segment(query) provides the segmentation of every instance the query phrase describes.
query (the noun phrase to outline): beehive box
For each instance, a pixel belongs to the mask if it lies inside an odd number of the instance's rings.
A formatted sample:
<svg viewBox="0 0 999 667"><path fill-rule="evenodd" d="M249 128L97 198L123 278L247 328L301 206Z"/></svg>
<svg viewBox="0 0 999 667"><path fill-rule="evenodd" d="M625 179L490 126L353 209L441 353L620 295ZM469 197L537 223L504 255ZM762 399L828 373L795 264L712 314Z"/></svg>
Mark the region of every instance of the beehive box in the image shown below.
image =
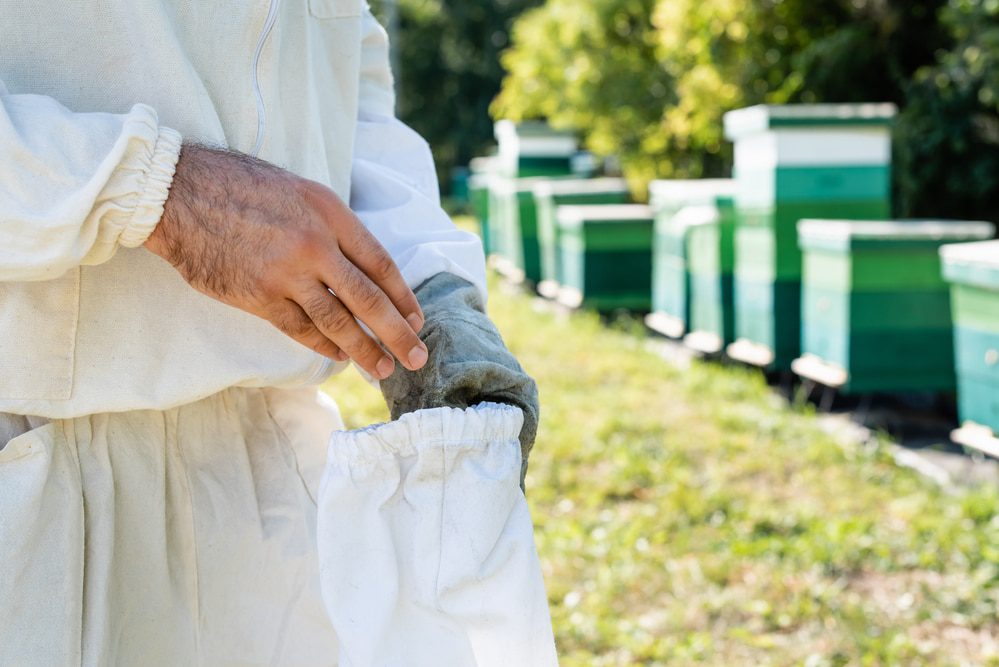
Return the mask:
<svg viewBox="0 0 999 667"><path fill-rule="evenodd" d="M635 204L618 204L614 205L562 205L555 210L559 229L558 246L562 270L565 281L559 291L558 300L571 307L583 306L605 311L623 308L647 312L651 302L651 271L653 216L649 206Z"/></svg>
<svg viewBox="0 0 999 667"><path fill-rule="evenodd" d="M557 294L558 288L565 280L560 276L556 216L556 207L564 205L600 204L627 203L630 197L625 180L617 178L596 178L541 181L534 186L534 192L540 261L540 281L538 288L543 295L554 298Z"/></svg>
<svg viewBox="0 0 999 667"><path fill-rule="evenodd" d="M539 121L530 121L517 123L507 120L500 120L494 124L494 133L498 146L499 170L504 176L518 178L563 175L573 173L573 158L578 150L578 141L572 132L555 130L546 123Z"/></svg>
<svg viewBox="0 0 999 667"><path fill-rule="evenodd" d="M509 278L517 282L526 281L537 283L541 278L540 246L538 237L537 212L534 194L534 187L555 177L506 178L494 175L490 183L490 237L493 250L493 266ZM564 175L558 178L569 178Z"/></svg>
<svg viewBox="0 0 999 667"><path fill-rule="evenodd" d="M492 252L490 243L489 206L490 201L489 186L489 180L496 166L496 161L494 157L479 157L471 160L469 165L468 190L468 196L472 211L479 224L484 251L487 256Z"/></svg>
<svg viewBox="0 0 999 667"><path fill-rule="evenodd" d="M732 270L734 262L733 236L734 228L734 203L731 197L716 197L714 205L704 205L684 208L673 217L674 224L686 229L686 253L689 282L689 331L683 339L687 346L705 354L718 354L734 339L734 307Z"/></svg>
<svg viewBox="0 0 999 667"><path fill-rule="evenodd" d="M734 177L738 183L736 199L735 261L736 341L728 347L730 357L773 370L787 370L800 352L801 255L797 237L797 221L806 218L845 219L886 219L890 214L890 173L891 151L890 126L897 109L892 104L860 104L856 105L817 105L757 106L730 112L724 118L726 136L735 143Z"/></svg>
<svg viewBox="0 0 999 667"><path fill-rule="evenodd" d="M680 338L687 332L690 320L690 275L687 264L687 227L673 222L676 213L687 206L714 205L718 197L730 197L734 195L736 184L732 179L702 179L697 180L664 180L654 181L649 185L650 204L654 211L655 219L653 266L652 311L646 320L650 327L670 337Z"/></svg>
<svg viewBox="0 0 999 667"><path fill-rule="evenodd" d="M946 245L940 249L945 279L950 283L953 320L957 379L959 417L965 424L952 435L957 442L984 450L995 456L999 456L999 240L973 243Z"/></svg>
<svg viewBox="0 0 999 667"><path fill-rule="evenodd" d="M802 220L798 227L803 259L802 294L802 356L791 364L797 374L849 393L927 391L949 391L955 388L953 339L949 289L941 274L939 248L943 243L990 238L994 230L990 223L955 221L866 221Z"/></svg>

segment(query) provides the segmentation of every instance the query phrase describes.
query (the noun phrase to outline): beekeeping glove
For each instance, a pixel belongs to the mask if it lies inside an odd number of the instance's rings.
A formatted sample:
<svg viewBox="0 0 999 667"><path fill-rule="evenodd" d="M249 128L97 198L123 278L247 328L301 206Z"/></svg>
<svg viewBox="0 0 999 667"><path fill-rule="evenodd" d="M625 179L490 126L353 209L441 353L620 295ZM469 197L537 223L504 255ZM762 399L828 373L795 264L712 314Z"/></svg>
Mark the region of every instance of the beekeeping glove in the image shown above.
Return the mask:
<svg viewBox="0 0 999 667"><path fill-rule="evenodd" d="M420 285L415 292L425 317L425 324L419 335L428 347L429 359L424 367L416 371L409 371L398 365L392 375L379 383L393 419L420 409L447 407L464 409L484 402L506 403L519 407L524 413L524 423L519 438L521 446L521 488L523 488L529 454L536 436L539 413L537 386L506 347L496 327L485 314L483 302L477 289L465 280L448 273L439 273Z"/></svg>

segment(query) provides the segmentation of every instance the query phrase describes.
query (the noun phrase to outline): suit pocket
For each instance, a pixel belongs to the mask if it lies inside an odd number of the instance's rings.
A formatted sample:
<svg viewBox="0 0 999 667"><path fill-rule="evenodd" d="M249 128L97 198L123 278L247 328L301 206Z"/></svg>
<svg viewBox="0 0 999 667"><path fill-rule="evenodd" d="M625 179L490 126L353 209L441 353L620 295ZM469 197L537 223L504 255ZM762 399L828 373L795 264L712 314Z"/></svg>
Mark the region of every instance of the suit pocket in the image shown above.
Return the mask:
<svg viewBox="0 0 999 667"><path fill-rule="evenodd" d="M80 268L76 267L57 279L37 282L0 282L0 399L17 400L67 400L72 395L75 351L80 297Z"/></svg>
<svg viewBox="0 0 999 667"><path fill-rule="evenodd" d="M362 0L309 0L309 11L315 18L324 19L328 19L354 17L360 16L362 11Z"/></svg>

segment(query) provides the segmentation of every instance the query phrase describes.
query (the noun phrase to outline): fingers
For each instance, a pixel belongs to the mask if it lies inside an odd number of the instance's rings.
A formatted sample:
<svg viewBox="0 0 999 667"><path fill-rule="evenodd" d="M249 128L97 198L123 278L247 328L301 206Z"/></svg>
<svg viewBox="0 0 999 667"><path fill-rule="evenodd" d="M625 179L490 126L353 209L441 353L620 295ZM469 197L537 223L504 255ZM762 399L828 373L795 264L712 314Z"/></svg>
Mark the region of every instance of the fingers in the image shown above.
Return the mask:
<svg viewBox="0 0 999 667"><path fill-rule="evenodd" d="M394 370L395 364L392 358L369 336L364 332L349 309L322 284L316 284L308 295L303 295L299 302L303 311L322 335L329 339L373 377L380 380L388 377Z"/></svg>
<svg viewBox="0 0 999 667"><path fill-rule="evenodd" d="M343 210L337 212L336 222L338 243L341 251L348 260L362 272L382 291L415 331L419 332L424 322L424 316L415 295L406 283L401 273L389 254L373 235L357 218L352 211L340 202Z"/></svg>
<svg viewBox="0 0 999 667"><path fill-rule="evenodd" d="M270 313L269 320L281 331L298 342L320 354L337 361L346 361L349 357L340 347L324 335L316 326L312 320L300 306L293 301L286 299Z"/></svg>
<svg viewBox="0 0 999 667"><path fill-rule="evenodd" d="M415 333L413 326L402 317L387 295L358 268L345 258L336 259L323 278L324 282L332 288L344 306L368 327L394 356L409 370L416 370L424 366L428 357L427 348ZM316 321L321 330L329 335L322 322ZM343 346L341 340L331 337Z"/></svg>

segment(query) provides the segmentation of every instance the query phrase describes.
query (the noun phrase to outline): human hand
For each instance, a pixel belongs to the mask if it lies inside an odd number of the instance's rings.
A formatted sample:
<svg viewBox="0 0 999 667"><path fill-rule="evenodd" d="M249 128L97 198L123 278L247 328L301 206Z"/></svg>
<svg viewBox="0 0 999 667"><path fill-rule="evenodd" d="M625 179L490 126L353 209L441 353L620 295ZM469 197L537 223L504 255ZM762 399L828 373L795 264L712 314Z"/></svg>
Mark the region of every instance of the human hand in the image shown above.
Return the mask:
<svg viewBox="0 0 999 667"><path fill-rule="evenodd" d="M294 340L338 362L351 358L376 379L384 379L393 373L395 362L357 323L361 320L408 370L420 369L427 362L428 350L417 334L425 322L421 307L390 256L341 199L327 188L263 161L239 153L184 144L162 217L144 246L171 263L193 288L222 302L264 318Z"/></svg>

